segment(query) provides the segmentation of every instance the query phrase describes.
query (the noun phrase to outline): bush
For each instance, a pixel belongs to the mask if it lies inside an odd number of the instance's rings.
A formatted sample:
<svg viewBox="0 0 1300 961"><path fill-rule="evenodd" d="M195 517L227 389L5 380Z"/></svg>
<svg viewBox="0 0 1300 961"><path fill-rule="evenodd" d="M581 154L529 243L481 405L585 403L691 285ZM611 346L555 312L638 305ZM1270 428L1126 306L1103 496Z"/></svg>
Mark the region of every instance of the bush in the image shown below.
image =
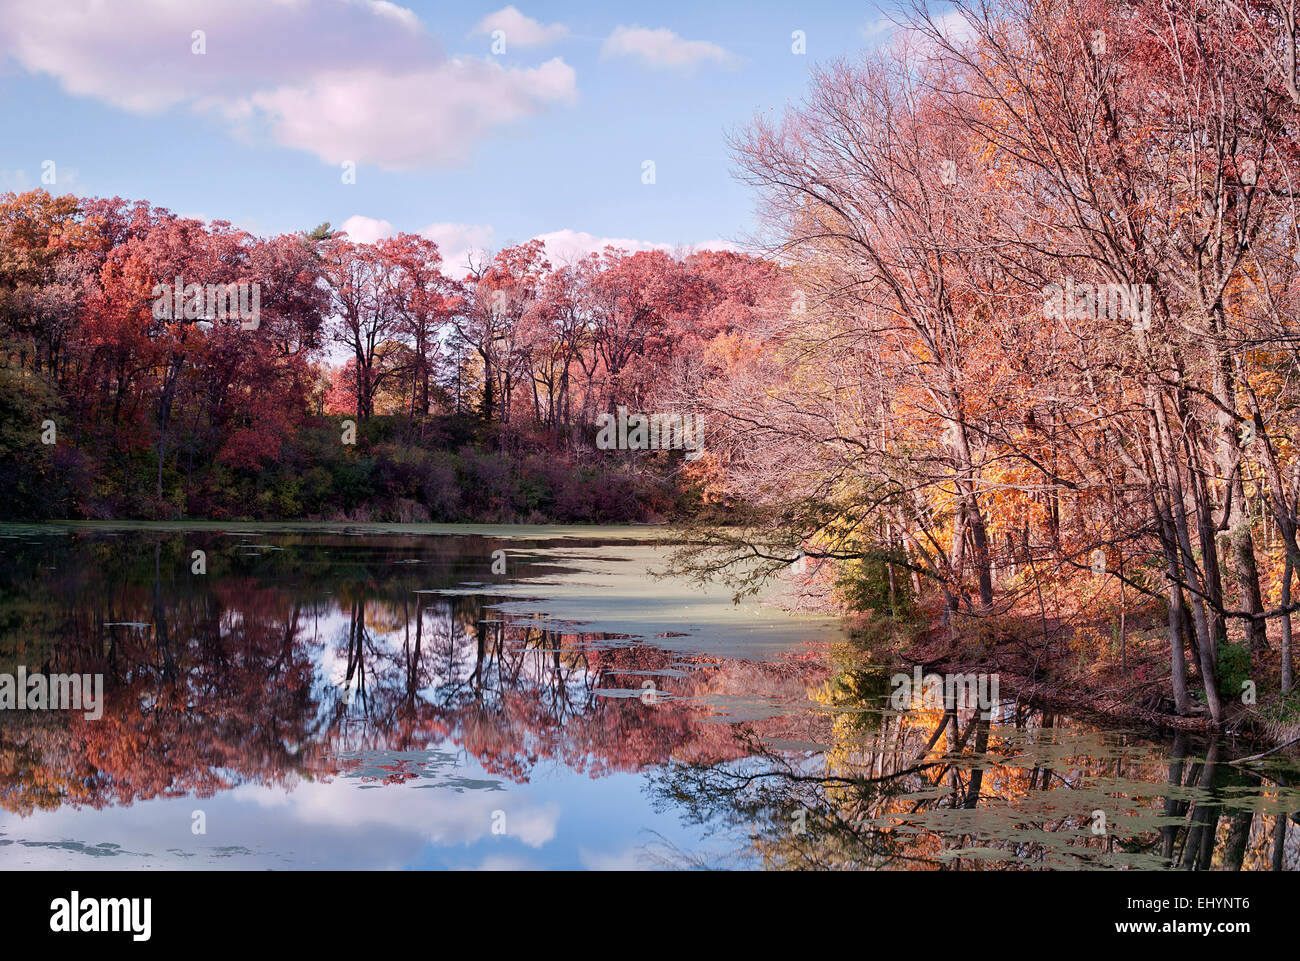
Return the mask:
<svg viewBox="0 0 1300 961"><path fill-rule="evenodd" d="M1242 690L1242 683L1251 678L1251 654L1247 642L1234 643L1229 641L1219 645L1218 660L1215 673L1221 695L1228 700L1238 697Z"/></svg>
<svg viewBox="0 0 1300 961"><path fill-rule="evenodd" d="M553 448L550 432L482 424L470 415L436 417L419 424L404 416L379 416L357 424L356 446L341 444L343 417L318 417L290 428L275 462L256 465L220 461L197 435L170 442L163 472L163 497L156 497L157 454L145 429L137 446L117 447L83 435L81 448L72 448L51 395L0 370L0 406L0 463L0 514L15 518L165 518L184 517L285 519L365 516L447 522L620 523L688 514L701 503L698 488L687 487L679 463L660 457L610 459L597 464L580 463L575 453ZM55 419L61 432L56 447L38 443L41 418Z"/></svg>
<svg viewBox="0 0 1300 961"><path fill-rule="evenodd" d="M461 517L461 493L458 483L459 460L455 455L447 452L435 451L425 461L421 492L423 500L433 520L448 523L459 521Z"/></svg>
<svg viewBox="0 0 1300 961"><path fill-rule="evenodd" d="M834 588L844 603L852 609L862 611L871 610L877 617L890 618L899 623L910 622L916 615L915 600L912 595L911 579L906 576L906 569L900 565L906 560L898 555L872 555L840 565ZM892 561L894 566L892 607L888 565Z"/></svg>

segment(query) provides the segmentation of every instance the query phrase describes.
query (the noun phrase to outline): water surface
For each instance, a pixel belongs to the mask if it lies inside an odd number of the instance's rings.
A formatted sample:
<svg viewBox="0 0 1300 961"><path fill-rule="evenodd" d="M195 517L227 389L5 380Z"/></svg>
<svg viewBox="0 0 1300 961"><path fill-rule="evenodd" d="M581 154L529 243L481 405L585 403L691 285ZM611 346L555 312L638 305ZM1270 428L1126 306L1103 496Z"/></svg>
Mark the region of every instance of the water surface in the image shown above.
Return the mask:
<svg viewBox="0 0 1300 961"><path fill-rule="evenodd" d="M1226 740L1153 739L1008 701L989 719L972 709L894 711L888 678L906 666L850 637L835 619L790 616L756 602L733 603L728 592L650 576L667 556L663 532L645 528L445 527L427 525L69 524L0 526L0 672L102 672L107 687L102 719L71 712L0 711L0 868L616 868L677 867L892 869L1147 868L1295 870L1300 860L1300 766L1284 757L1244 766L1231 761L1255 750ZM207 573L193 573L194 551L204 551Z"/></svg>

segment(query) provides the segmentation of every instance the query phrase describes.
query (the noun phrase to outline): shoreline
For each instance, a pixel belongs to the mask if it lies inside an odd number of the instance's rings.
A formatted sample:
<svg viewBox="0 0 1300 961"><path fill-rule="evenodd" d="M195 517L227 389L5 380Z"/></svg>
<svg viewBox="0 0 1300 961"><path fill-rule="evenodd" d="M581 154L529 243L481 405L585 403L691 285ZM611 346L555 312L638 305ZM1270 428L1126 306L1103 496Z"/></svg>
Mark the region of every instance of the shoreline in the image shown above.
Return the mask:
<svg viewBox="0 0 1300 961"><path fill-rule="evenodd" d="M1255 712L1236 704L1222 725L1216 725L1207 714L1180 715L1151 708L1126 696L1145 688L1155 688L1161 683L1168 687L1168 677L1146 682L1127 691L1059 681L1036 680L1022 671L1004 669L995 659L979 663L951 654L927 657L915 647L898 652L909 666L918 665L926 672L949 673L997 672L1002 695L1041 709L1046 708L1110 727L1126 727L1160 735L1182 732L1212 737L1226 737L1250 747L1281 749L1294 745L1300 734L1300 724L1287 726L1268 722Z"/></svg>

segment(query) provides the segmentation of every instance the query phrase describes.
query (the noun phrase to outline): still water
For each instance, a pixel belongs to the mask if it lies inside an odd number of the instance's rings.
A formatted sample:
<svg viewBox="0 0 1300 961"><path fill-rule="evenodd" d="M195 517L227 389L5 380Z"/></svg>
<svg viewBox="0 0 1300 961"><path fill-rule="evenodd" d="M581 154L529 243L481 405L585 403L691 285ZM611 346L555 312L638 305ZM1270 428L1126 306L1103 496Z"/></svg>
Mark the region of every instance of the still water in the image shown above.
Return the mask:
<svg viewBox="0 0 1300 961"><path fill-rule="evenodd" d="M0 710L0 868L712 868L951 869L1098 868L1295 870L1300 864L1300 764L1282 757L1240 766L1232 761L1259 748L1182 737L1159 741L1003 700L991 720L972 710L893 710L889 677L912 668L867 647L831 619L799 617L653 574L668 556L661 532L640 528L263 525L0 525L0 673L103 673L103 717L68 711Z"/></svg>

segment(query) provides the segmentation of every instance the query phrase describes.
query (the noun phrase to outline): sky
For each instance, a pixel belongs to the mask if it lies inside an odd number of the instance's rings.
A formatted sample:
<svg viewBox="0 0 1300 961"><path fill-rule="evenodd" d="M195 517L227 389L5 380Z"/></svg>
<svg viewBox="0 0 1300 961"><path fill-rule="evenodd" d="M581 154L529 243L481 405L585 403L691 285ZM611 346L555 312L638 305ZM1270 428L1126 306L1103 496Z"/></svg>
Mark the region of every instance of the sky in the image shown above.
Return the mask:
<svg viewBox="0 0 1300 961"><path fill-rule="evenodd" d="M472 250L493 250L541 236L554 260L570 259L610 242L629 249L743 246L755 231L753 192L734 178L725 135L802 97L814 64L888 43L893 25L875 4L850 0L566 3L520 0L517 5L364 0L0 0L0 171L0 192L43 186L53 192L144 199L179 214L229 222L260 236L309 229L326 220L362 242L403 230L436 239L450 267Z"/></svg>

